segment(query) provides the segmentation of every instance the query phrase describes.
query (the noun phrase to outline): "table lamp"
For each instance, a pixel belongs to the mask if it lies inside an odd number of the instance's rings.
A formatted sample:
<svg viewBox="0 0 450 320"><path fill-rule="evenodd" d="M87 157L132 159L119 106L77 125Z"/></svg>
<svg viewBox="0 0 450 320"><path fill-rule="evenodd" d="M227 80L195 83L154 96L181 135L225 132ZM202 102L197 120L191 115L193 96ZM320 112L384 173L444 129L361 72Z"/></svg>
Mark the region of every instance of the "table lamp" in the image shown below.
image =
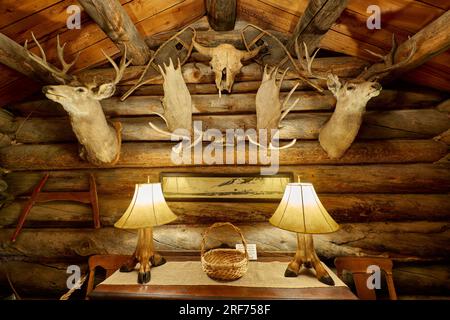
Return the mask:
<svg viewBox="0 0 450 320"><path fill-rule="evenodd" d="M174 221L177 217L168 206L163 195L160 183L147 183L145 184L136 184L133 198L128 208L120 219L113 225L117 228L128 229L138 229L138 239L135 251L128 261L121 267L120 272L129 272L134 270L138 261L140 264L138 279L138 283L147 283L151 280L150 266L156 267L166 263L165 259L154 251L153 238L153 227L163 225Z"/></svg>
<svg viewBox="0 0 450 320"><path fill-rule="evenodd" d="M316 272L316 276L320 282L329 285L334 285L334 281L323 266L315 251L312 234L319 234L335 232L339 229L339 226L328 213L320 201L311 183L299 183L289 183L286 187L283 197L278 207L269 222L278 228L297 233L297 250L294 258L289 264L285 272L285 277L297 277L302 265L308 268L314 268Z"/></svg>

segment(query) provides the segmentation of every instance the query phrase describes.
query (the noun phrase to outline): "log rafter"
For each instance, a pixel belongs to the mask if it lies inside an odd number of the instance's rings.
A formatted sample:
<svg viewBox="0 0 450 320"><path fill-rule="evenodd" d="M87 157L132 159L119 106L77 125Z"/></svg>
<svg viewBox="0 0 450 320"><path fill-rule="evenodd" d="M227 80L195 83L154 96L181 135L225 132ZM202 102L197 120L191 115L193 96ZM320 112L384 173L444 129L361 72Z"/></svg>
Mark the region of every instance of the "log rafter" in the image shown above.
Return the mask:
<svg viewBox="0 0 450 320"><path fill-rule="evenodd" d="M36 81L46 84L56 84L60 81L42 65L31 58L26 49L2 33L0 33L0 62L22 74Z"/></svg>
<svg viewBox="0 0 450 320"><path fill-rule="evenodd" d="M147 63L150 58L151 53L145 42L143 37L139 33L131 19L118 0L79 0L80 3L89 15L121 50L123 56L126 44L127 48L127 55L134 65L143 65Z"/></svg>
<svg viewBox="0 0 450 320"><path fill-rule="evenodd" d="M294 52L293 48L296 40L300 43L305 43L310 51L313 52L319 45L321 39L339 17L347 5L348 0L310 0L303 14L299 20L295 28L291 37L285 46L293 53Z"/></svg>
<svg viewBox="0 0 450 320"><path fill-rule="evenodd" d="M435 56L449 49L450 47L450 35L448 31L448 28L450 24L450 11L448 11L419 31L413 36L398 46L396 50L392 52L394 56L390 57L389 55L383 56L383 62L374 64L366 70L362 72L361 76L365 78L382 70L386 67L384 60L385 61L397 62L405 59L409 56L411 49L415 47L416 49L413 55L409 58L407 63L400 68L387 72L378 75L379 80L385 82L391 81L410 70L411 70L423 64Z"/></svg>

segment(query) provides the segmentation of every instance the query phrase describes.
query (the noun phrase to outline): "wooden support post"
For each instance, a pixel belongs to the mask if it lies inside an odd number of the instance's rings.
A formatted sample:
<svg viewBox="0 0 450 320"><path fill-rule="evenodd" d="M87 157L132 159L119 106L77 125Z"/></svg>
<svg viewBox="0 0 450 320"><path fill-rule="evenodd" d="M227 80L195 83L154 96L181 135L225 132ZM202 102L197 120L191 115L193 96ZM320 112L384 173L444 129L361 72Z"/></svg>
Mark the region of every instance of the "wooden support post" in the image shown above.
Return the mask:
<svg viewBox="0 0 450 320"><path fill-rule="evenodd" d="M339 17L347 4L348 0L310 0L308 5L298 22L293 32L292 36L286 44L287 49L294 53L293 47L297 38L299 43L305 42L310 52L313 52L319 45L321 39Z"/></svg>
<svg viewBox="0 0 450 320"><path fill-rule="evenodd" d="M147 63L150 58L151 52L145 42L143 37L140 35L133 22L118 0L79 0L79 2L90 16L121 50L122 56L124 53L124 47L126 44L128 58L132 60L132 65L143 65Z"/></svg>
<svg viewBox="0 0 450 320"><path fill-rule="evenodd" d="M412 37L398 46L398 48L394 51L393 62L396 63L406 59L414 45L416 46L416 50L406 64L401 67L390 72L383 73L378 75L379 79L387 82L392 80L404 73L419 66L440 53L444 52L450 48L450 34L448 30L450 23L450 11L448 11L418 32ZM385 62L374 64L366 70L362 72L360 76L365 78L370 75L386 68Z"/></svg>
<svg viewBox="0 0 450 320"><path fill-rule="evenodd" d="M226 31L233 30L235 25L236 15L236 0L206 0L206 8L208 19L209 24L211 28L217 31Z"/></svg>

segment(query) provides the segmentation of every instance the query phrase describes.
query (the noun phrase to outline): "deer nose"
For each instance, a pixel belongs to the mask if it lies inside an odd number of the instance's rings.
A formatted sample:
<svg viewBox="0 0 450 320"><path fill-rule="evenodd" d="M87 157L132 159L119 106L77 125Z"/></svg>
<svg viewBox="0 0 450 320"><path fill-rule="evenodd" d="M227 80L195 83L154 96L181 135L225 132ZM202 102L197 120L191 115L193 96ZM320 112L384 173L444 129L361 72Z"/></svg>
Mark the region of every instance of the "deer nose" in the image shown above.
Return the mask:
<svg viewBox="0 0 450 320"><path fill-rule="evenodd" d="M371 88L376 90L379 91L383 88L382 87L379 83L373 83L371 86Z"/></svg>

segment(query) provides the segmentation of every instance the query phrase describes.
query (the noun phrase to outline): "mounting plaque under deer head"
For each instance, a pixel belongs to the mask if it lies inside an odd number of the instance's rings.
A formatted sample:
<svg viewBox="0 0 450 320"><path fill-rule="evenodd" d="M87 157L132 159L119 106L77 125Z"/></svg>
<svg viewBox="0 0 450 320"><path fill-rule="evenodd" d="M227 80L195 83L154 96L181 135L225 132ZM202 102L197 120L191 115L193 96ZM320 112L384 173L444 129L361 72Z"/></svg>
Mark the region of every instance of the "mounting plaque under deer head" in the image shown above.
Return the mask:
<svg viewBox="0 0 450 320"><path fill-rule="evenodd" d="M119 160L121 141L121 127L120 123L116 123L109 125L105 117L100 101L110 97L114 94L116 85L121 79L126 68L132 61L126 62L126 49L119 66L108 56L103 52L105 56L115 69L116 73L115 79L110 82L103 83L98 85L96 83L86 84L81 83L75 76L67 74L69 70L75 63L78 56L70 63L65 62L64 57L64 51L65 43L61 46L59 40L59 36L57 36L57 54L63 69L59 69L47 62L45 52L32 33L33 38L41 53L41 58L28 50L29 57L43 66L59 80L60 84L56 85L51 85L43 87L43 93L51 100L60 103L69 116L73 131L82 147L80 151L80 156L90 162L96 165L114 164Z"/></svg>

